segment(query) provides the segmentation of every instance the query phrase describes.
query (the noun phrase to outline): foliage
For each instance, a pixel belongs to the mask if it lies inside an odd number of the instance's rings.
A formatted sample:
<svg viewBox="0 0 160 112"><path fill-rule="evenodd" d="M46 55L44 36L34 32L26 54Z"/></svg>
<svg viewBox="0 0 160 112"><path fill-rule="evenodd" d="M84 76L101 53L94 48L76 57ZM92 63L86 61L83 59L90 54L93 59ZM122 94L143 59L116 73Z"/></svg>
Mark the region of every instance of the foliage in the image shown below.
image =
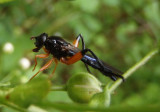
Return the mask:
<svg viewBox="0 0 160 112"><path fill-rule="evenodd" d="M152 112L158 110L160 102L159 94L160 90L159 85L160 74L159 55L158 55L160 34L160 4L159 0L77 0L27 0L0 0L0 106L0 111L5 112L18 110L19 111L56 111L60 110L71 111L112 111L139 111ZM92 73L95 75L96 79L103 83L99 86L103 91L98 92L91 97L90 102L85 104L75 103L68 96L68 91L66 86L75 74L86 70L82 63L80 62L70 66L59 64L55 73L53 79L47 79L41 75L51 74L54 66L42 73L30 82L28 82L29 78L43 65L47 62L47 59L38 59L38 64L35 72L32 72L34 64L34 56L37 55L31 51L34 47L34 42L30 40L30 37L38 35L44 32L48 33L50 35L59 35L71 42L75 39L77 35L81 33L83 36L85 41L86 47L92 49L98 57L113 66L125 72L123 77L127 78L124 83L120 80L113 82L107 77L104 76L96 70L91 68ZM21 60L26 58L25 62ZM88 73L87 77L91 77ZM142 65L143 67L139 69Z"/></svg>

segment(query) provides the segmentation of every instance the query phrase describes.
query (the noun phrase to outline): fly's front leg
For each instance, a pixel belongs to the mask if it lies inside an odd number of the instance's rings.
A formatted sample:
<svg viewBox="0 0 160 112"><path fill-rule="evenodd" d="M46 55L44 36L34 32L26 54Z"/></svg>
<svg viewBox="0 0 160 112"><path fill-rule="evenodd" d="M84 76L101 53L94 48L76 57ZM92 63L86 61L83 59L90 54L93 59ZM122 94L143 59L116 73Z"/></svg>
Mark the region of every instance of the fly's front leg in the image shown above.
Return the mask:
<svg viewBox="0 0 160 112"><path fill-rule="evenodd" d="M43 47L44 51L48 54L40 54L35 56L35 65L33 69L33 71L34 71L37 65L37 58L47 58L49 56L49 52L44 48Z"/></svg>
<svg viewBox="0 0 160 112"><path fill-rule="evenodd" d="M49 68L52 63L54 60L54 58L53 58L47 62L35 75L31 77L29 81L31 81L39 72L43 71L48 68Z"/></svg>
<svg viewBox="0 0 160 112"><path fill-rule="evenodd" d="M41 55L36 55L35 58L35 65L33 69L33 71L34 71L37 65L37 58L46 58L50 55L48 54L39 54Z"/></svg>

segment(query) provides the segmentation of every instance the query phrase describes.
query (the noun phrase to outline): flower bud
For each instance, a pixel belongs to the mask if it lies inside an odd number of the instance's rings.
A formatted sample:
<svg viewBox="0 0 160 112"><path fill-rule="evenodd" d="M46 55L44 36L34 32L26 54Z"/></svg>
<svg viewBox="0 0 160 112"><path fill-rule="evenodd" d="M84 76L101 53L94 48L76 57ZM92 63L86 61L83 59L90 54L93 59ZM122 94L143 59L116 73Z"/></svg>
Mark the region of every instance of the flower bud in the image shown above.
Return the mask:
<svg viewBox="0 0 160 112"><path fill-rule="evenodd" d="M74 101L80 103L88 103L93 95L102 91L101 84L94 76L88 73L79 73L71 77L67 83L67 89L69 97Z"/></svg>
<svg viewBox="0 0 160 112"><path fill-rule="evenodd" d="M12 43L8 42L4 44L6 45L3 46L3 51L6 53L10 54L14 51L14 47Z"/></svg>

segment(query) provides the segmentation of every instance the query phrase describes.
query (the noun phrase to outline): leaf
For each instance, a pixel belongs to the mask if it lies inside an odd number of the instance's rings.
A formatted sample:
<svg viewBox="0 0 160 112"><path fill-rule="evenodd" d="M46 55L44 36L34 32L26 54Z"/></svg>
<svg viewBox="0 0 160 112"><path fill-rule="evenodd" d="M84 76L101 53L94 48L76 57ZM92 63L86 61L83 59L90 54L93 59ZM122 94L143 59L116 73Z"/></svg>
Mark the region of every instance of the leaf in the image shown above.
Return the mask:
<svg viewBox="0 0 160 112"><path fill-rule="evenodd" d="M95 13L99 8L100 3L99 0L76 0L75 2L74 0L74 5L80 7L80 9L86 12L93 13Z"/></svg>
<svg viewBox="0 0 160 112"><path fill-rule="evenodd" d="M111 6L118 6L120 3L120 1L118 0L103 0L106 5Z"/></svg>

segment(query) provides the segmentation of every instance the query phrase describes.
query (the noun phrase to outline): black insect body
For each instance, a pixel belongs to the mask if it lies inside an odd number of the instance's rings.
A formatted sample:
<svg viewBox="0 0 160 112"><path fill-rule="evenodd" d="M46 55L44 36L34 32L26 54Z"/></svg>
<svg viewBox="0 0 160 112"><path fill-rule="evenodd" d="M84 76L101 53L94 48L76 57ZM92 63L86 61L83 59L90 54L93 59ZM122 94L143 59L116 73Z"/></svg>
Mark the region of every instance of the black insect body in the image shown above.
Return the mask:
<svg viewBox="0 0 160 112"><path fill-rule="evenodd" d="M111 79L115 81L118 77L123 79L124 82L124 79L122 75L121 77L122 72L106 64L97 57L92 50L85 48L85 44L82 36L80 35L79 34L75 41L71 44L66 41L60 37L56 36L49 36L45 33L43 33L40 35L35 37L31 37L31 39L35 39L36 40L35 43L36 48L32 50L34 51L32 52L38 52L42 47L46 54L42 54L38 55L35 56L35 65L33 70L35 70L35 68L37 64L37 58L47 58L51 53L53 56L53 58L46 63L30 80L34 78L38 73L46 69L50 66L52 62L55 62L55 67L52 73L53 74L49 76L52 77L56 69L58 62L59 61L63 63L68 65L73 64L78 61L81 60L85 65L88 71L91 73L88 67L88 65L94 68L99 70L100 72L106 76L110 77ZM82 49L81 51L78 47L80 39L82 40ZM88 52L92 53L90 54L92 55L85 54Z"/></svg>

